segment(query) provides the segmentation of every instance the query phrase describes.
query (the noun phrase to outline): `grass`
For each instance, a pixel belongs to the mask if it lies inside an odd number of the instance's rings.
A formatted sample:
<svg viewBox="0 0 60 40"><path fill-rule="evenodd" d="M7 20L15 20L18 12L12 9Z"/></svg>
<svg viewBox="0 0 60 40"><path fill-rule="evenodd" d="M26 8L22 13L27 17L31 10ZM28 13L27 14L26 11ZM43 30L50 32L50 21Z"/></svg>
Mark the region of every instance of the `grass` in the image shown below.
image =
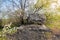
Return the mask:
<svg viewBox="0 0 60 40"><path fill-rule="evenodd" d="M4 28L2 28L4 29L0 31L0 40L7 40L6 35L6 33L8 33L12 34L16 32L17 30L17 28L16 27L10 28L6 28L8 27Z"/></svg>

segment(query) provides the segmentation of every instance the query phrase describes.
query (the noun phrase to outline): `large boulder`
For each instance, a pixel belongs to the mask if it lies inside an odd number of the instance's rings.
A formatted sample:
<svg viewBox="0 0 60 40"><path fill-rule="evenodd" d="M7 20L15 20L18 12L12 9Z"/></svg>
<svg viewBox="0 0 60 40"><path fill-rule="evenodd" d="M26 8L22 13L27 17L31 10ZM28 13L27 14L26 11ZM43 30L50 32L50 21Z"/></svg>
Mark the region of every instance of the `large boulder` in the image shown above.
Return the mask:
<svg viewBox="0 0 60 40"><path fill-rule="evenodd" d="M19 27L18 26L17 32L13 34L9 34L7 33L6 35L8 39L9 40L51 40L51 36L50 38L47 38L45 34L47 31L47 33L51 33L51 31L43 25L23 25ZM47 35L48 35L49 34L47 34Z"/></svg>
<svg viewBox="0 0 60 40"><path fill-rule="evenodd" d="M24 15L23 19L28 22L27 23L29 23L29 24L44 24L46 22L46 16L43 14L34 13L34 14L28 14L28 16ZM26 20L25 20L26 19Z"/></svg>

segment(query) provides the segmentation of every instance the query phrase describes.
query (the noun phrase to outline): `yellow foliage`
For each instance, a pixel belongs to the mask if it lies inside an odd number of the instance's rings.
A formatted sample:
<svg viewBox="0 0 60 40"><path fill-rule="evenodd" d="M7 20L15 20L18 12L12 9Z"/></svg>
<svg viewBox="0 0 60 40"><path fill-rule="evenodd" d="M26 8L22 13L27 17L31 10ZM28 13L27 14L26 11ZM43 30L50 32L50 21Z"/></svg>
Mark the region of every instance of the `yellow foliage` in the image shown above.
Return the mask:
<svg viewBox="0 0 60 40"><path fill-rule="evenodd" d="M60 15L56 14L57 15L53 14L46 14L47 18L46 23L47 26L52 29L52 28L56 27L60 29Z"/></svg>
<svg viewBox="0 0 60 40"><path fill-rule="evenodd" d="M35 8L40 8L38 7L42 6L42 0L38 0L36 4L35 3Z"/></svg>
<svg viewBox="0 0 60 40"><path fill-rule="evenodd" d="M35 8L40 8L42 6L44 8L48 8L50 6L51 2L50 0L38 0L36 4L35 3Z"/></svg>

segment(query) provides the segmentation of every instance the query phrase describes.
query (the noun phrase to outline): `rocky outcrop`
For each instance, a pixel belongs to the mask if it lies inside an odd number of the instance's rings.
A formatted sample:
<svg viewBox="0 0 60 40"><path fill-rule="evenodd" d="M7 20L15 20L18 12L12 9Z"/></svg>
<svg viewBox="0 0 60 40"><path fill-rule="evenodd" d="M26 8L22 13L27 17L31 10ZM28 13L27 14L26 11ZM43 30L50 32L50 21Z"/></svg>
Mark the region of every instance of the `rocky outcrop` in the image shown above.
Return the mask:
<svg viewBox="0 0 60 40"><path fill-rule="evenodd" d="M37 25L33 24L35 25L23 25L19 27L18 28L16 33L12 34L7 34L7 36L8 40L49 40L53 37L52 36L48 38L47 37L48 34L46 36L46 32L47 33L51 33L51 31L43 25ZM50 35L51 34L49 34L49 35Z"/></svg>
<svg viewBox="0 0 60 40"><path fill-rule="evenodd" d="M44 24L46 21L46 16L43 14L33 13L35 14L28 14L28 16L25 15L23 18L23 21L27 23L28 24Z"/></svg>
<svg viewBox="0 0 60 40"><path fill-rule="evenodd" d="M53 35L51 30L44 25L45 21L46 21L46 17L44 15L34 14L28 14L30 15L25 18L23 16L23 22L27 22L26 23L26 25L23 24L19 27L18 28L16 33L12 34L7 33L6 36L8 39L9 40L56 40L56 39L55 35ZM25 20L26 21L24 21L24 20Z"/></svg>
<svg viewBox="0 0 60 40"><path fill-rule="evenodd" d="M25 17L27 18L24 18L25 16L21 19L24 19L21 21L26 23L27 24L23 24L19 27L18 27L17 31L13 34L11 34L7 33L6 36L8 39L9 40L60 40L60 33L59 35L60 32L56 30L51 31L49 28L47 28L44 24L46 21L46 17L45 16L41 14L42 15L36 14L28 14L30 15ZM55 31L56 31L56 32L55 33Z"/></svg>

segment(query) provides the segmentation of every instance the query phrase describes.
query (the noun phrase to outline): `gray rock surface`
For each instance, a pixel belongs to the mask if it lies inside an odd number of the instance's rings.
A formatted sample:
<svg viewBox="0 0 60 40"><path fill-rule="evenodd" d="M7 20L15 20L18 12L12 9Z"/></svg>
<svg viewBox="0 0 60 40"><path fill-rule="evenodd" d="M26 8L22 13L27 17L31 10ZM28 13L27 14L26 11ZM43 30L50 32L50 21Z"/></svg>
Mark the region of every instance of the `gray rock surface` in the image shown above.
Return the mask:
<svg viewBox="0 0 60 40"><path fill-rule="evenodd" d="M9 40L48 40L50 38L47 38L45 33L47 32L50 33L52 32L47 28L45 26L45 28L41 25L23 25L18 28L16 33L12 34L6 34L6 35L8 39Z"/></svg>
<svg viewBox="0 0 60 40"><path fill-rule="evenodd" d="M46 22L46 16L43 14L34 13L34 14L28 14L28 16L24 15L23 19L28 22L27 23L29 23L29 24L44 24ZM26 20L25 20L26 19Z"/></svg>
<svg viewBox="0 0 60 40"><path fill-rule="evenodd" d="M21 17L21 19L24 19L22 20L23 23L26 23L21 25L20 27L18 27L17 32L15 32L14 34L10 34L8 33L6 34L6 36L8 38L8 40L60 40L60 36L57 35L57 36L52 33L52 31L43 24L46 22L46 18L45 15L42 14L34 13L34 14L29 14L28 16L24 15L24 17ZM26 24L26 25L25 24ZM58 37L57 37L58 36Z"/></svg>
<svg viewBox="0 0 60 40"><path fill-rule="evenodd" d="M44 25L44 24L46 21L46 16L43 14L33 13L35 14L28 14L28 16L25 14L23 17L21 14L21 21L19 22L22 22L18 24L21 24L20 27L18 27L17 31L15 33L11 34L7 33L6 36L8 39L9 40L60 40L60 36L56 35L53 34L51 30Z"/></svg>

